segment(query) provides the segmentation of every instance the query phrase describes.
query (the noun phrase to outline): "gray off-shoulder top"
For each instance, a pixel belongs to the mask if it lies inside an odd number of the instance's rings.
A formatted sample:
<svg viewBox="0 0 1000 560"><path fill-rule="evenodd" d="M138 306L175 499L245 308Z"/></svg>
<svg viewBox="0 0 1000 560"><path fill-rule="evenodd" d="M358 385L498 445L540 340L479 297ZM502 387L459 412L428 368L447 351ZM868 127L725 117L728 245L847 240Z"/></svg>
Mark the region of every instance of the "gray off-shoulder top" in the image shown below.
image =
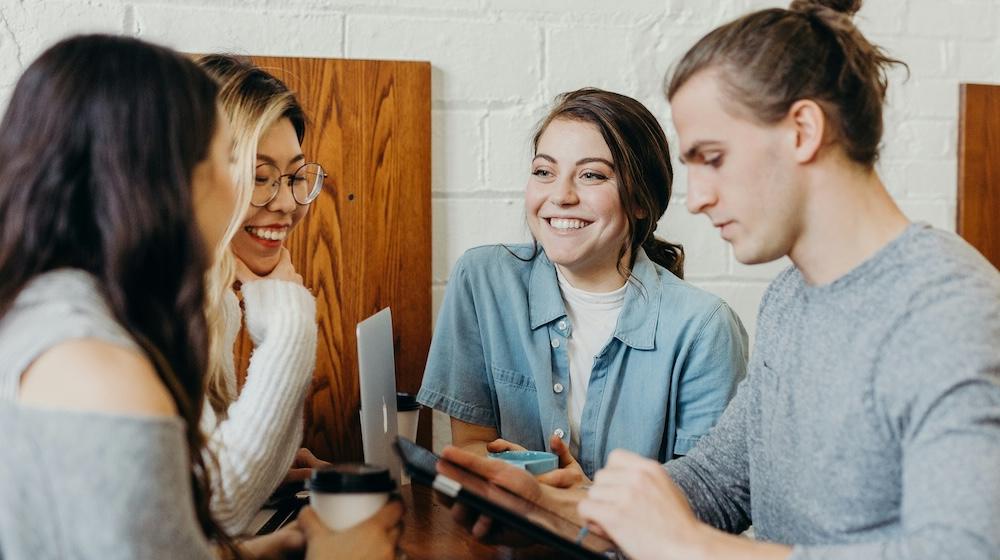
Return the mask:
<svg viewBox="0 0 1000 560"><path fill-rule="evenodd" d="M198 523L193 503L184 425L180 418L80 412L24 406L16 402L20 376L30 363L48 349L69 339L96 338L130 348L138 347L125 330L115 322L91 275L78 270L57 270L37 277L21 292L13 308L0 321L0 559L93 558L206 559L214 556Z"/></svg>

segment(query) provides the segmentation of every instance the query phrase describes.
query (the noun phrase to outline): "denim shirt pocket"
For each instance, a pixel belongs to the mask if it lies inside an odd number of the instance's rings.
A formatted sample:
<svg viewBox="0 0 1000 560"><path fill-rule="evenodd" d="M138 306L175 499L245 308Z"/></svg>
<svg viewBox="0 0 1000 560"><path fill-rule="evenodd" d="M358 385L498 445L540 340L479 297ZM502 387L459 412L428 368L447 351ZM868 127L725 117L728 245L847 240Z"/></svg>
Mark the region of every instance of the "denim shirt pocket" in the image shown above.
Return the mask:
<svg viewBox="0 0 1000 560"><path fill-rule="evenodd" d="M534 381L531 377L522 374L516 371L492 365L494 381L507 387L513 390L529 391L533 393L536 392Z"/></svg>
<svg viewBox="0 0 1000 560"><path fill-rule="evenodd" d="M514 370L493 365L491 366L500 417L499 421L501 437L530 449L537 445L536 441L540 428L537 393L533 378Z"/></svg>

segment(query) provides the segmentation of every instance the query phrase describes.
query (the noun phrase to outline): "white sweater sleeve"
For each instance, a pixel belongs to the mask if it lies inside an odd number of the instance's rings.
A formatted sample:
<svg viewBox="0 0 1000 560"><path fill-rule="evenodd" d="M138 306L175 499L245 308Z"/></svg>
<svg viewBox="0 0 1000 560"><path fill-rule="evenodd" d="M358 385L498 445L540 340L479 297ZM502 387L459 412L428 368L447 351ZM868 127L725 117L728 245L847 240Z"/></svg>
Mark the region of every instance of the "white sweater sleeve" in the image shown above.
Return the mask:
<svg viewBox="0 0 1000 560"><path fill-rule="evenodd" d="M238 398L228 408L226 418L218 422L207 403L201 426L209 436L208 445L218 464L218 471L212 478L211 510L216 519L229 534L240 534L287 473L302 439L303 402L315 367L317 331L314 298L305 288L292 282L266 279L243 284L242 290L246 313L246 325L254 345L244 386ZM226 348L232 348L240 325L239 305L234 294L227 294L227 327ZM228 386L235 388L235 368L229 359L226 371Z"/></svg>

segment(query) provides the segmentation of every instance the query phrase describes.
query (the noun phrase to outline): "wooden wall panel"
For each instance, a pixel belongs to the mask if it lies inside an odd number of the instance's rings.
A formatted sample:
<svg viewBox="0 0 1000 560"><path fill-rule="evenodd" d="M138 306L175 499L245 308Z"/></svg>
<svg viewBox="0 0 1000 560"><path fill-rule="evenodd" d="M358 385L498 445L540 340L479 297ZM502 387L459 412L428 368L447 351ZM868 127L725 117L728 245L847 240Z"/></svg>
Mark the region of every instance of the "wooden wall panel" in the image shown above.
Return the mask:
<svg viewBox="0 0 1000 560"><path fill-rule="evenodd" d="M962 84L960 94L958 206L957 232L985 255L996 267L1000 268L1000 85Z"/></svg>
<svg viewBox="0 0 1000 560"><path fill-rule="evenodd" d="M362 456L359 416L359 392L355 330L358 321L386 306L392 307L398 390L418 391L431 338L430 63L267 57L251 57L255 63L279 77L296 92L311 121L303 146L307 159L320 162L329 174L323 193L287 241L294 264L316 297L319 326L319 347L314 381L305 405L305 445L323 459L360 460ZM241 371L245 371L251 343L244 335L236 348ZM422 414L419 441L430 447L430 413Z"/></svg>

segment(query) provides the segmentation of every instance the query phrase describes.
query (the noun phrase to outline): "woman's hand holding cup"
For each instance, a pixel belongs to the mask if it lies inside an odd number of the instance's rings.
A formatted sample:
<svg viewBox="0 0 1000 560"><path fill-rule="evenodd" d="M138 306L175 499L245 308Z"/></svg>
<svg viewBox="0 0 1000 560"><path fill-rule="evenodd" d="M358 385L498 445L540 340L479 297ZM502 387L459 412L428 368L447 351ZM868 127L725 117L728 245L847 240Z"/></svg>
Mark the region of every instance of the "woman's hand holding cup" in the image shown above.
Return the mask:
<svg viewBox="0 0 1000 560"><path fill-rule="evenodd" d="M554 435L550 439L550 447L552 451L559 458L559 468L540 475L536 478L540 483L558 488L574 488L586 485L591 482L562 439ZM524 447L503 439L498 439L487 444L487 450L491 453L497 453L505 451L527 451Z"/></svg>
<svg viewBox="0 0 1000 560"><path fill-rule="evenodd" d="M394 558L397 544L402 532L402 522L403 506L398 500L392 500L367 520L342 531L333 531L326 526L310 506L302 509L297 519L299 527L306 539L306 560L315 560L331 558L344 559L355 558L359 559L390 560Z"/></svg>

